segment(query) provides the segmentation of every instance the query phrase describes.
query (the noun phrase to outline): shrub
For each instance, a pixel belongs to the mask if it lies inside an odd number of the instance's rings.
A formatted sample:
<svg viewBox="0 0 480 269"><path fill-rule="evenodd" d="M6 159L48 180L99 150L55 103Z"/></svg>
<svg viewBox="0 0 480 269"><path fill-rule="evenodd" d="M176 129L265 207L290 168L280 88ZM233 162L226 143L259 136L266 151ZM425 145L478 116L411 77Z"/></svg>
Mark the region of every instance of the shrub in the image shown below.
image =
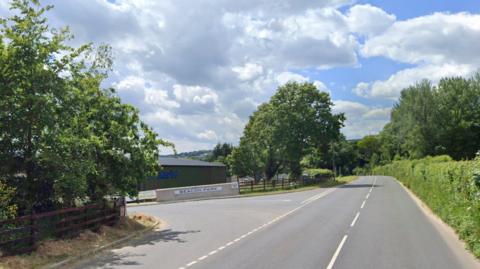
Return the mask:
<svg viewBox="0 0 480 269"><path fill-rule="evenodd" d="M437 214L447 223L457 231L460 237L467 245L478 259L480 255L480 156L473 161L464 161L454 162L450 156L442 155L443 156L429 157L418 160L410 160L396 161L387 165L376 167L373 174L391 176L396 178L409 188Z"/></svg>

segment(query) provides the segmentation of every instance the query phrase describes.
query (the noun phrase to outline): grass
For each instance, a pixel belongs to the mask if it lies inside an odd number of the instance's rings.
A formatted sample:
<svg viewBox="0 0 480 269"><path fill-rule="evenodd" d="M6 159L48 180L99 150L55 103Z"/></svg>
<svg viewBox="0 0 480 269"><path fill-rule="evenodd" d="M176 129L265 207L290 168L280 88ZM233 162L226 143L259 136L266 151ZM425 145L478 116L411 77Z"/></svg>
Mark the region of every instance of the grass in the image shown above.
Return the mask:
<svg viewBox="0 0 480 269"><path fill-rule="evenodd" d="M335 186L345 184L354 180L358 178L358 176L346 176L344 177L338 177L336 181L330 180L316 183L305 186L299 187L286 187L285 189L277 188L275 190L271 189L266 189L265 191L262 189L258 189L253 191L249 190L242 190L241 195L249 196L262 195L268 193L285 193L295 191L302 191Z"/></svg>
<svg viewBox="0 0 480 269"><path fill-rule="evenodd" d="M81 256L87 252L135 233L153 225L157 220L150 216L141 213L137 213L125 218L121 218L114 226L101 226L97 232L93 232L89 230L85 231L78 236L72 239L52 241L41 244L35 251L31 253L7 257L0 259L0 269L7 269L34 268L40 268L71 258Z"/></svg>

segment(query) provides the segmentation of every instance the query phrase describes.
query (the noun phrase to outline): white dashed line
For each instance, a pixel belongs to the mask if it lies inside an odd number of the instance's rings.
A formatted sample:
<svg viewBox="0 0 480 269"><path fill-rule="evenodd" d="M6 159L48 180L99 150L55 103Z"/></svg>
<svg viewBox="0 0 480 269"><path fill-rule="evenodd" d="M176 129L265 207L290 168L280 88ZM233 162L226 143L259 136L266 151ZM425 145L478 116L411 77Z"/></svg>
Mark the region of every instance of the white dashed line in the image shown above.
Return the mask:
<svg viewBox="0 0 480 269"><path fill-rule="evenodd" d="M345 235L337 249L334 255L327 268L328 269L332 269L333 265L334 265L335 261L339 254L343 245L347 238L347 235Z"/></svg>
<svg viewBox="0 0 480 269"><path fill-rule="evenodd" d="M364 201L361 207L362 210L364 206L366 201Z"/></svg>
<svg viewBox="0 0 480 269"><path fill-rule="evenodd" d="M366 197L367 200L368 198L370 194L369 193Z"/></svg>
<svg viewBox="0 0 480 269"><path fill-rule="evenodd" d="M211 252L207 255L205 255L194 261L186 265L186 267L189 267L202 260L207 258L212 255L216 254L219 251L237 242L251 234L271 224L280 219L285 217L290 214L300 209L309 203L310 203L334 191L337 188L334 188L327 191L325 191L302 202L304 204L273 220L259 227L240 237L231 242L230 242L223 246L218 248L218 249ZM181 267L178 269L185 269L185 267ZM292 201L290 200L284 200L287 201ZM342 240L342 244L343 246L343 242Z"/></svg>
<svg viewBox="0 0 480 269"><path fill-rule="evenodd" d="M351 225L351 227L353 227L356 221L359 216L360 212L358 212Z"/></svg>

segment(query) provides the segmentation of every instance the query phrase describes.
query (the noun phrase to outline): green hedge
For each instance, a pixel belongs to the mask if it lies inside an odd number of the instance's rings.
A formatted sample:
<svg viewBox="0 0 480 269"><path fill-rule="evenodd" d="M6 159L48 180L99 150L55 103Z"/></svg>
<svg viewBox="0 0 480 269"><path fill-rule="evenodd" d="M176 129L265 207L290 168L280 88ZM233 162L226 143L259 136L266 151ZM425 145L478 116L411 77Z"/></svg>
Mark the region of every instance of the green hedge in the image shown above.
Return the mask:
<svg viewBox="0 0 480 269"><path fill-rule="evenodd" d="M435 157L429 157L420 160L404 161L396 161L390 164L384 166L376 167L373 171L375 175L385 175L395 177L411 190L459 234L461 238L476 257L480 259L480 157L473 161L467 161L455 162L448 156L439 156Z"/></svg>
<svg viewBox="0 0 480 269"><path fill-rule="evenodd" d="M308 169L303 172L304 176L306 174L310 176L317 177L333 176L333 172L331 170L325 169Z"/></svg>

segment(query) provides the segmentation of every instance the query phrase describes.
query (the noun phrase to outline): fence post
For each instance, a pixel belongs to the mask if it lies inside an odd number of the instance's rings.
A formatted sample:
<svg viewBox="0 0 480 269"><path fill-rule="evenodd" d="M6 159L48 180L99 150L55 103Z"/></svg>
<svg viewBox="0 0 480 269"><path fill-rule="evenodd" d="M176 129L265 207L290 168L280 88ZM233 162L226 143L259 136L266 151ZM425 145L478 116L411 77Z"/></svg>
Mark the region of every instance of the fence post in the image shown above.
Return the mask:
<svg viewBox="0 0 480 269"><path fill-rule="evenodd" d="M87 215L86 217L87 213L87 208L84 208L83 212L84 216L84 223L87 222ZM84 224L84 230L86 230L88 225L86 224Z"/></svg>
<svg viewBox="0 0 480 269"><path fill-rule="evenodd" d="M266 181L267 180L263 179L263 190L265 191L266 190L265 185Z"/></svg>
<svg viewBox="0 0 480 269"><path fill-rule="evenodd" d="M104 214L103 213L104 217L104 226L107 222L107 218L106 220L107 212L107 200L104 199L103 203L104 202L103 206Z"/></svg>
<svg viewBox="0 0 480 269"><path fill-rule="evenodd" d="M114 202L114 211L113 211L115 215L117 213L117 209L116 208L117 204L117 200L115 197ZM115 218L115 223L117 220L117 216L113 217Z"/></svg>
<svg viewBox="0 0 480 269"><path fill-rule="evenodd" d="M30 221L31 228L30 229L30 245L35 246L36 242L35 238L36 234L36 228L34 227L35 223L35 219L33 217Z"/></svg>
<svg viewBox="0 0 480 269"><path fill-rule="evenodd" d="M251 190L253 193L253 189L254 181L251 181Z"/></svg>
<svg viewBox="0 0 480 269"><path fill-rule="evenodd" d="M65 216L67 214L63 213L60 215L60 216L63 221L62 222L61 228L63 229L65 227L65 220L64 222ZM61 238L63 238L65 236L65 232L66 231L62 230L61 234Z"/></svg>

